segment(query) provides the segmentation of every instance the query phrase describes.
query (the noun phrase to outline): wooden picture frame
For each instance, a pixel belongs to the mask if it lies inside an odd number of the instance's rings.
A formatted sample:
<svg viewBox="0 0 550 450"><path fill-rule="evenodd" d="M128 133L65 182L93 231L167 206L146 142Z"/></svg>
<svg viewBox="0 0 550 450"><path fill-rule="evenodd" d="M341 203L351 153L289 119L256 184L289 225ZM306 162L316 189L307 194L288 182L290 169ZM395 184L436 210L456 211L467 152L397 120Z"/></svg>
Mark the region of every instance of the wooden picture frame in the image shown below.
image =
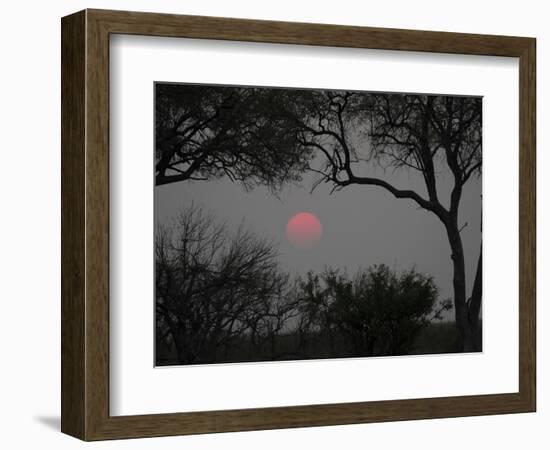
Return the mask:
<svg viewBox="0 0 550 450"><path fill-rule="evenodd" d="M99 10L87 10L62 18L62 409L61 426L64 433L86 440L130 438L345 424L526 412L536 411L536 348L535 311L536 251L535 150L536 140L535 117L535 39L529 38L266 21ZM514 393L264 408L129 416L109 416L109 38L110 34L122 34L308 45L512 57L519 58L520 175L519 210L519 391Z"/></svg>

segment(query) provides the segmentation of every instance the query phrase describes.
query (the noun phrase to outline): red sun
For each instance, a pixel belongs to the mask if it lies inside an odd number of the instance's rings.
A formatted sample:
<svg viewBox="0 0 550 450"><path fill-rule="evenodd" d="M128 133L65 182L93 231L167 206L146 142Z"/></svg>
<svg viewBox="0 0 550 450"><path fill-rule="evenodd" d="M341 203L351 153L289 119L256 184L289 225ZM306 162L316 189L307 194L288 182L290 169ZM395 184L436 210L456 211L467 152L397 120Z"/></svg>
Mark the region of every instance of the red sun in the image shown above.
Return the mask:
<svg viewBox="0 0 550 450"><path fill-rule="evenodd" d="M319 219L313 214L306 212L302 212L295 215L288 221L286 229L289 241L295 246L301 248L311 248L320 240L322 229Z"/></svg>

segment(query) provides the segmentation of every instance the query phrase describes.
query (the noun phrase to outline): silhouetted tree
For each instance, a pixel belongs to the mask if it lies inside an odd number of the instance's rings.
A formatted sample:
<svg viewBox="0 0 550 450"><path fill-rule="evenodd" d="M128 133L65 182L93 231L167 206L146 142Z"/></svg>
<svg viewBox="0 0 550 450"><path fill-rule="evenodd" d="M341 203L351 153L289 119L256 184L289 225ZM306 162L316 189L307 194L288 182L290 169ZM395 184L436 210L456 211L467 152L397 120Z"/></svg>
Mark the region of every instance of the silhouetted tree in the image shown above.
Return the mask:
<svg viewBox="0 0 550 450"><path fill-rule="evenodd" d="M295 329L293 323L300 313L298 307L298 302L296 296L291 287L291 283L287 283L276 296L265 296L257 310L257 314L254 315L249 322L250 328L248 332L250 340L254 350L256 358L260 355L265 355L265 358L272 360L287 359L292 359L299 356L305 357L306 355L287 345L284 349L279 348L281 339L294 333Z"/></svg>
<svg viewBox="0 0 550 450"><path fill-rule="evenodd" d="M459 209L464 186L472 177L481 175L482 159L482 107L480 98L470 97L388 94L370 94L342 91L285 91L279 97L280 110L276 114L286 114L302 128L298 139L303 148L315 151L321 158L321 165L311 165L310 169L322 175L318 182L331 182L336 190L351 185L365 185L383 188L397 198L412 200L422 208L436 215L444 226L451 250L455 315L461 350L472 351L481 350L481 334L479 330L479 314L481 302L481 251L472 295L467 299L466 290L465 257L460 233L462 226L459 222ZM424 182L425 193L399 188L384 179L367 174L374 163L397 170L402 169L418 172ZM438 175L450 173L454 181L451 191L442 193L437 181Z"/></svg>
<svg viewBox="0 0 550 450"><path fill-rule="evenodd" d="M245 88L172 84L156 84L156 110L155 127L156 185L188 180L205 180L225 176L232 180L241 182L248 189L257 184L263 184L276 189L286 182L299 179L307 164L308 152L298 151L296 137L300 127L286 116L273 116L273 106L277 100L277 91L255 88Z"/></svg>
<svg viewBox="0 0 550 450"><path fill-rule="evenodd" d="M426 277L414 270L410 270L398 275L383 264L366 270L361 270L351 279L335 270L329 269L320 275L308 274L307 279L301 283L301 312L309 327L309 332L323 335L334 347L343 344L348 355L355 356L402 355L410 353L418 334L435 320L440 320L442 312L449 309L451 305L450 301L438 302L438 290L431 277Z"/></svg>
<svg viewBox="0 0 550 450"><path fill-rule="evenodd" d="M228 354L234 344L252 330L260 334L259 328L265 324L282 320L282 299L287 283L287 276L279 271L275 250L272 244L241 228L231 235L224 224L216 224L212 216L206 215L198 207L192 207L182 213L173 230L158 228L156 240L156 291L157 337L169 333L177 352L178 361L183 364L218 361Z"/></svg>

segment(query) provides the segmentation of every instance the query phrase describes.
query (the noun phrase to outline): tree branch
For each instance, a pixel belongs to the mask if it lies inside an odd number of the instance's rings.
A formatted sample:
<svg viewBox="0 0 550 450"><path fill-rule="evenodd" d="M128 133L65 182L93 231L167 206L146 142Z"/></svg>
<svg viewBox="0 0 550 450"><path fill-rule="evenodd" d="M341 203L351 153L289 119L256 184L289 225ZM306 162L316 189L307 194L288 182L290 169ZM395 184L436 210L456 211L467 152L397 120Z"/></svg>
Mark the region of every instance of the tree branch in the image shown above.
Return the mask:
<svg viewBox="0 0 550 450"><path fill-rule="evenodd" d="M416 202L421 207L434 213L438 218L444 222L447 220L448 213L442 205L437 202L433 202L425 199L413 190L404 190L398 189L384 180L378 178L368 177L358 177L352 174L351 174L348 180L341 181L339 180L331 179L331 181L341 186L345 186L354 184L363 185L370 185L382 187L399 199L410 199Z"/></svg>

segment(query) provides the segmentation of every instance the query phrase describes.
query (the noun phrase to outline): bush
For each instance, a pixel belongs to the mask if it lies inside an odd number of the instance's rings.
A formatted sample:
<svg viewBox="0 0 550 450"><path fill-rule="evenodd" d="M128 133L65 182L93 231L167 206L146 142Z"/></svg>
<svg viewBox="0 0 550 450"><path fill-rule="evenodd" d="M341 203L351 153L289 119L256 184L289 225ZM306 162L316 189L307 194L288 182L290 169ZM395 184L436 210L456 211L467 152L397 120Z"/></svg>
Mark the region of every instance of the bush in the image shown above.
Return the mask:
<svg viewBox="0 0 550 450"><path fill-rule="evenodd" d="M309 273L305 281L300 282L302 319L300 326L304 335L313 332L321 333L330 342L343 341L348 353L355 356L398 355L410 353L417 335L434 320L440 320L442 312L451 308L450 301L438 302L438 290L431 277L425 276L412 269L399 275L384 265L376 265L366 270L361 270L351 279L335 270L329 269L319 275Z"/></svg>

